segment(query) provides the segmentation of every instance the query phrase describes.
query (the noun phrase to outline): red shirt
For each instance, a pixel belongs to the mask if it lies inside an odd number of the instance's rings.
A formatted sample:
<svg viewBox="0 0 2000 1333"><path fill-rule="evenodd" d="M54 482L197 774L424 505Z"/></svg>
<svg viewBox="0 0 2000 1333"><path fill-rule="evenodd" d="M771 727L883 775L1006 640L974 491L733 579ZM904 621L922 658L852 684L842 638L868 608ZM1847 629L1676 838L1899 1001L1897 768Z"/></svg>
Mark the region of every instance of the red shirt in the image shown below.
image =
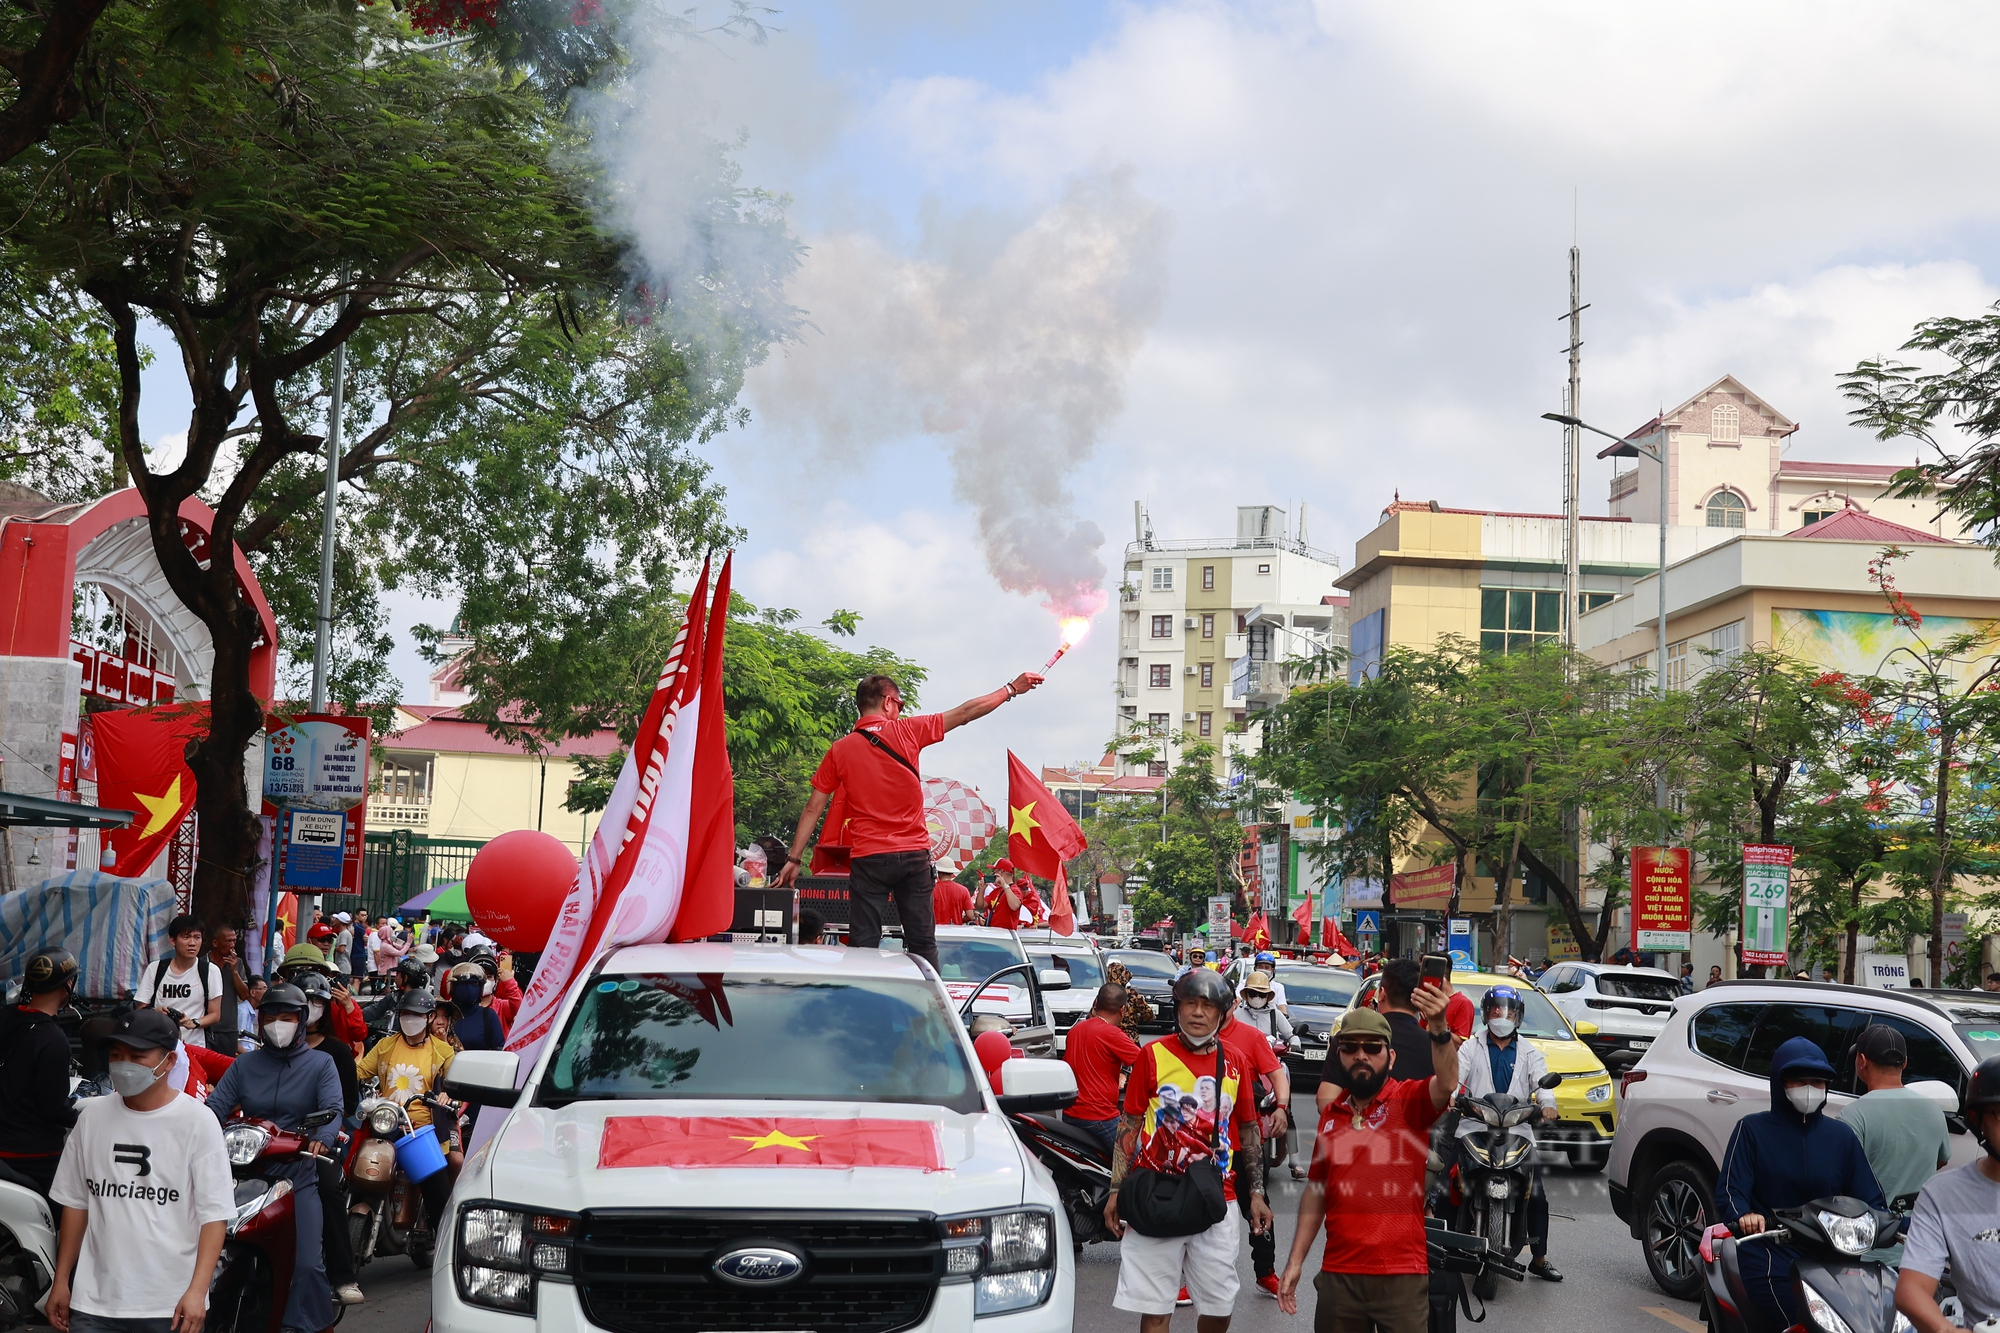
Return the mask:
<svg viewBox="0 0 2000 1333"><path fill-rule="evenodd" d="M1044 917L1046 909L1038 893L1030 883L1023 882L1011 885L996 883L988 893L989 924L996 928L1017 930L1031 926ZM1017 909L1007 902L1006 893L1010 887L1022 901Z"/></svg>
<svg viewBox="0 0 2000 1333"><path fill-rule="evenodd" d="M1272 1048L1269 1039L1248 1024L1236 1021L1231 1017L1221 1030L1221 1039L1230 1050L1232 1057L1240 1060L1253 1079L1267 1076L1281 1068L1281 1061Z"/></svg>
<svg viewBox="0 0 2000 1333"><path fill-rule="evenodd" d="M921 778L911 770L920 767L920 750L941 740L946 732L942 712L892 720L879 716L864 719L851 734L833 742L811 780L813 790L830 795L838 789L845 793L847 818L845 830L827 830L826 841L848 845L853 857L916 850L928 851L932 842L924 817L924 796ZM911 765L907 769L858 733L870 731Z"/></svg>
<svg viewBox="0 0 2000 1333"><path fill-rule="evenodd" d="M1122 1067L1135 1065L1141 1050L1117 1025L1090 1014L1072 1027L1066 1038L1063 1058L1073 1069L1078 1086L1078 1099L1065 1113L1076 1119L1101 1121L1116 1118L1119 1113L1119 1074Z"/></svg>
<svg viewBox="0 0 2000 1333"><path fill-rule="evenodd" d="M1256 1122L1255 1099L1243 1085L1247 1077L1239 1058L1227 1043L1220 1043L1223 1075L1219 1101L1223 1127L1214 1130L1218 1098L1216 1084L1217 1053L1214 1048L1200 1055L1192 1054L1175 1034L1142 1047L1126 1088L1123 1112L1141 1117L1139 1151L1132 1165L1170 1173L1182 1172L1191 1161L1209 1158L1211 1132L1227 1200L1236 1198L1232 1158L1238 1139L1238 1126Z"/></svg>
<svg viewBox="0 0 2000 1333"><path fill-rule="evenodd" d="M1447 1001L1445 1020L1449 1029L1462 1040L1468 1039L1471 1035L1477 1012L1473 1002L1462 992L1455 991Z"/></svg>
<svg viewBox="0 0 2000 1333"><path fill-rule="evenodd" d="M954 880L940 880L934 890L934 917L936 925L962 925L973 902L970 891L962 884Z"/></svg>
<svg viewBox="0 0 2000 1333"><path fill-rule="evenodd" d="M1432 1102L1430 1081L1390 1081L1373 1101L1361 1128L1354 1128L1354 1110L1346 1091L1331 1101L1320 1121L1308 1177L1325 1187L1327 1204L1324 1272L1381 1275L1429 1272L1423 1214L1425 1169L1430 1147L1429 1130L1440 1114Z"/></svg>

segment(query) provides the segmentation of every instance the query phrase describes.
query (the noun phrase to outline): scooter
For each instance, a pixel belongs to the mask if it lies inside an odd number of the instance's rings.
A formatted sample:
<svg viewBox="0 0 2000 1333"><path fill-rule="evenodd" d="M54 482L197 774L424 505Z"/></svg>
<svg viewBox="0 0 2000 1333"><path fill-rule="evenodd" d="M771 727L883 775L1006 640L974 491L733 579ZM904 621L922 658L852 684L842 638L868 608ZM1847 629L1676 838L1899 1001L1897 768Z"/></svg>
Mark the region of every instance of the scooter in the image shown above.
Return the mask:
<svg viewBox="0 0 2000 1333"><path fill-rule="evenodd" d="M1523 1100L1498 1091L1477 1099L1463 1094L1457 1096L1459 1161L1457 1165L1457 1230L1484 1238L1491 1252L1511 1264L1528 1242L1527 1206L1532 1190L1536 1138L1534 1126L1541 1116L1541 1107L1532 1099ZM1520 1278L1509 1267L1489 1264L1474 1280L1474 1294L1484 1301L1497 1293L1499 1275ZM1536 1085L1544 1091L1560 1086L1561 1074L1548 1073Z"/></svg>
<svg viewBox="0 0 2000 1333"><path fill-rule="evenodd" d="M237 1117L224 1128L224 1142L235 1178L235 1211L227 1223L225 1245L210 1285L207 1329L222 1333L280 1333L294 1268L296 1216L292 1180L266 1178L264 1172L304 1157L311 1132L338 1119L338 1111L328 1110L305 1117L297 1131L285 1130L269 1120ZM334 1324L343 1317L345 1306L334 1304Z"/></svg>
<svg viewBox="0 0 2000 1333"><path fill-rule="evenodd" d="M1895 1309L1894 1294L1899 1272L1887 1264L1862 1260L1870 1250L1895 1244L1904 1234L1907 1218L1846 1196L1830 1196L1795 1208L1775 1209L1762 1233L1738 1237L1733 1224L1715 1224L1704 1233L1699 1249L1704 1271L1703 1319L1715 1333L1784 1333L1751 1304L1740 1266L1741 1248L1753 1244L1780 1245L1795 1255L1791 1282L1798 1307L1805 1312L1810 1327L1862 1333L1890 1333L1908 1326Z"/></svg>
<svg viewBox="0 0 2000 1333"><path fill-rule="evenodd" d="M405 1106L371 1093L356 1106L361 1128L354 1134L346 1163L350 1210L346 1221L357 1272L378 1254L406 1254L418 1268L429 1268L434 1244L425 1225L421 1190L399 1166L394 1144L415 1129ZM434 1124L445 1130L455 1109L427 1095L417 1099L431 1109Z"/></svg>
<svg viewBox="0 0 2000 1333"><path fill-rule="evenodd" d="M1068 1123L1059 1114L1011 1113L1007 1117L1021 1143L1050 1171L1069 1222L1075 1249L1080 1252L1085 1243L1118 1239L1105 1228L1103 1211L1111 1191L1111 1161L1098 1140L1086 1131Z"/></svg>

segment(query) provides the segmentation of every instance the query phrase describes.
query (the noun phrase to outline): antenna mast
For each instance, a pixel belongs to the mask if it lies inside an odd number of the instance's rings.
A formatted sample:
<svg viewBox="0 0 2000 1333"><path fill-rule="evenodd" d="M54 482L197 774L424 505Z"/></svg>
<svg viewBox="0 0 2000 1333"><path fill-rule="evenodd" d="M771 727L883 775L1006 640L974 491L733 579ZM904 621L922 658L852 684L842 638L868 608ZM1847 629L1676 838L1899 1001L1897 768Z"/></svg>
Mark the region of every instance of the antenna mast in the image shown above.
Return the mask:
<svg viewBox="0 0 2000 1333"><path fill-rule="evenodd" d="M1574 649L1577 643L1576 622L1580 592L1580 478L1581 428L1565 425L1564 434L1563 492L1564 496L1563 554L1564 558L1562 627L1564 647ZM1580 250L1574 241L1569 253L1569 307L1566 317L1570 326L1565 414L1580 417L1580 384L1581 314L1587 307L1580 301Z"/></svg>

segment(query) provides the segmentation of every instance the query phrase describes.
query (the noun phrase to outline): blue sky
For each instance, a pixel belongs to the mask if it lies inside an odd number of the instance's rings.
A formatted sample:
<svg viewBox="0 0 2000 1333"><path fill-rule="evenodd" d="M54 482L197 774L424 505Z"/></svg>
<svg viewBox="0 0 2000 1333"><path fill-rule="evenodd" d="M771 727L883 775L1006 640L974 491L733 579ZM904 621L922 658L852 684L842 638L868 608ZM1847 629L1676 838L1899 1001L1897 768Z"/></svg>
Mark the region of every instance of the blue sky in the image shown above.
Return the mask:
<svg viewBox="0 0 2000 1333"><path fill-rule="evenodd" d="M708 451L749 538L738 581L751 600L797 607L813 622L838 605L863 611L863 634L931 665L927 706L949 705L1043 659L1054 631L1037 595L1004 590L979 523L1070 535L1096 523L1104 565L1117 566L1134 499L1148 500L1161 536L1219 535L1239 503L1311 503L1313 543L1348 556L1393 491L1454 505L1546 510L1558 505L1559 439L1538 414L1559 406L1567 252L1574 231L1585 252L1585 416L1619 429L1731 372L1804 426L1790 447L1798 457L1900 459L1846 426L1834 375L1900 343L1920 317L1976 313L2000 296L1996 251L2000 14L1973 3L1875 6L1701 1L1642 9L1557 0L1090 4L824 0L787 6L767 47L722 42L641 74L657 95L651 134L615 158L635 186L663 175L660 150L695 117L714 133L745 133L744 179L791 195L792 226L811 251L794 290L816 330L752 378L753 424ZM1109 634L1098 633L1039 694L934 751L928 770L971 779L999 800L1007 745L1032 762L1094 757L1111 729ZM181 428L164 391L147 403L150 436ZM1600 513L1609 464L1590 463L1584 495ZM422 698L422 665L403 653L410 698Z"/></svg>

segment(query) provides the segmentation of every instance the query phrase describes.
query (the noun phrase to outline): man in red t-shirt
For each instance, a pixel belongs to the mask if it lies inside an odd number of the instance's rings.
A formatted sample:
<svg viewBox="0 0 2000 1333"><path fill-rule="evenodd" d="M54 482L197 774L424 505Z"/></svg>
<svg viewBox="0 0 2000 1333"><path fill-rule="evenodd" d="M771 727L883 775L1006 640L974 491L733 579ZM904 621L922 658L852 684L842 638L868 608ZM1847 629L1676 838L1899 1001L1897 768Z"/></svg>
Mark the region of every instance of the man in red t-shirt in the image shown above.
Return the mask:
<svg viewBox="0 0 2000 1333"><path fill-rule="evenodd" d="M1027 872L1016 870L1010 861L1003 859L995 864L996 880L987 896L986 903L989 910L989 925L998 928L1017 930L1046 922L1046 907Z"/></svg>
<svg viewBox="0 0 2000 1333"><path fill-rule="evenodd" d="M1091 1014L1074 1025L1066 1036L1063 1058L1073 1069L1079 1090L1076 1101L1062 1113L1064 1120L1098 1138L1108 1156L1114 1151L1120 1099L1119 1078L1122 1069L1135 1065L1141 1050L1123 1030L1119 1023L1129 994L1123 984L1105 983L1096 993Z"/></svg>
<svg viewBox="0 0 2000 1333"><path fill-rule="evenodd" d="M1430 1129L1456 1090L1460 1036L1445 1022L1449 990L1420 984L1410 996L1434 1046L1434 1076L1425 1081L1391 1079L1394 1057L1389 1020L1371 1009L1350 1009L1333 1038L1347 1087L1322 1114L1291 1253L1279 1288L1281 1310L1295 1314L1302 1268L1324 1223L1325 1239L1322 1270L1316 1279L1316 1329L1336 1333L1426 1333L1429 1324L1428 1267L1423 1212ZM1339 1189L1328 1189L1337 1173Z"/></svg>
<svg viewBox="0 0 2000 1333"><path fill-rule="evenodd" d="M852 732L832 743L811 781L812 792L775 885L787 888L796 881L806 844L836 789L845 793L846 827L828 833L850 847L850 946L879 948L885 907L893 895L902 923L905 950L940 968L934 932L934 874L919 765L922 749L941 740L948 731L983 716L1042 682L1042 676L1026 672L998 689L939 714L902 718L902 691L889 675L867 675L856 686L857 721Z"/></svg>
<svg viewBox="0 0 2000 1333"><path fill-rule="evenodd" d="M972 906L972 896L967 888L946 872L939 870L933 897L935 924L940 925L962 925Z"/></svg>
<svg viewBox="0 0 2000 1333"><path fill-rule="evenodd" d="M1226 1328L1240 1284L1236 1269L1238 1214L1233 1208L1204 1231L1189 1236L1151 1237L1126 1229L1119 1216L1119 1189L1130 1167L1179 1174L1195 1161L1214 1160L1220 1172L1226 1201L1236 1200L1239 1178L1250 1199L1248 1210L1253 1228L1266 1230L1273 1224L1262 1172L1262 1146L1251 1076L1234 1049L1217 1038L1233 998L1218 973L1199 971L1180 977L1174 984L1177 1032L1142 1048L1128 1081L1112 1166L1112 1193L1104 1209L1108 1229L1123 1238L1114 1307L1141 1315L1141 1333L1166 1333L1181 1288L1188 1292L1202 1330L1212 1333Z"/></svg>

